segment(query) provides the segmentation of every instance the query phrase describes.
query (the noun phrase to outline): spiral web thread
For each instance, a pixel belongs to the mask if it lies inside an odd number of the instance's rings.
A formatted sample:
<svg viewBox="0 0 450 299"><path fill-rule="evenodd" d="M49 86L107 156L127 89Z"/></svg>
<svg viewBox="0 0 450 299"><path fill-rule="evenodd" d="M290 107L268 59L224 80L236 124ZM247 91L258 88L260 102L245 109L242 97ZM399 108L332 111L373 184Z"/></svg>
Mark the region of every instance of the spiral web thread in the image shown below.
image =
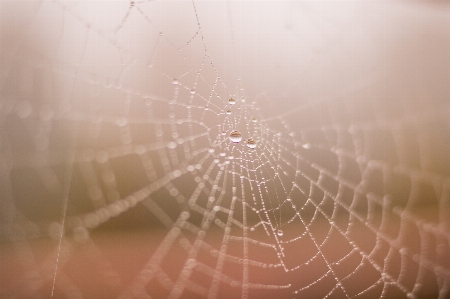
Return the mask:
<svg viewBox="0 0 450 299"><path fill-rule="evenodd" d="M97 18L110 12L104 2L23 2L26 22L15 42L3 46L1 89L1 129L2 243L11 244L13 260L20 260L15 283L4 282L3 296L55 298L89 298L89 292L81 286L68 265L79 250L86 253L86 264L94 261L105 285L117 287L115 295L120 298L199 298L260 297L264 296L309 298L446 297L450 294L449 171L444 161L433 165L432 155L448 149L449 108L446 104L415 111L401 102L400 113L390 115L375 101L362 108L357 96L373 87L373 83L358 82L340 98L306 102L296 101L296 105L270 115L274 100L269 93L247 94L238 68L233 77L222 78L219 70L225 67L213 59L202 23L204 2L165 3L141 1L114 3L116 24L105 30ZM135 222L137 226L158 240L133 278L125 281L98 243L99 232L117 229ZM225 47L236 60L239 24L233 23L233 5L223 4L232 44ZM35 25L49 26L43 35L49 42L50 50L32 45ZM40 238L49 239L50 249L39 258L33 243ZM96 62L114 66L107 72L92 66ZM179 22L171 21L168 15L182 18ZM323 47L333 47L332 38ZM234 130L237 140L229 140ZM57 21L44 21L51 15ZM9 265L4 254L2 263ZM8 268L2 267L4 277Z"/></svg>

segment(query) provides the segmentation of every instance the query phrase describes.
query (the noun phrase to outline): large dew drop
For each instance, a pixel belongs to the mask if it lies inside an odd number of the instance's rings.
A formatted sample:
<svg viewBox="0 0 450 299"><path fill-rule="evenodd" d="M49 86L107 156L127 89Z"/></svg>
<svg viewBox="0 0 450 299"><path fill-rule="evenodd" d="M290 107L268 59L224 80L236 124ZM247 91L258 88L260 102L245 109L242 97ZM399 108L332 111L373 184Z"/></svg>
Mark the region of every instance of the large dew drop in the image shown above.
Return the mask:
<svg viewBox="0 0 450 299"><path fill-rule="evenodd" d="M234 105L236 103L235 99L231 98L230 97L229 102L230 105Z"/></svg>
<svg viewBox="0 0 450 299"><path fill-rule="evenodd" d="M240 132L235 130L230 133L230 140L234 143L238 143L242 140L242 136Z"/></svg>
<svg viewBox="0 0 450 299"><path fill-rule="evenodd" d="M251 149L257 148L256 147L256 141L251 138L247 139L247 147Z"/></svg>
<svg viewBox="0 0 450 299"><path fill-rule="evenodd" d="M281 237L281 235L282 237L284 233L283 232L280 228L277 232L277 235Z"/></svg>

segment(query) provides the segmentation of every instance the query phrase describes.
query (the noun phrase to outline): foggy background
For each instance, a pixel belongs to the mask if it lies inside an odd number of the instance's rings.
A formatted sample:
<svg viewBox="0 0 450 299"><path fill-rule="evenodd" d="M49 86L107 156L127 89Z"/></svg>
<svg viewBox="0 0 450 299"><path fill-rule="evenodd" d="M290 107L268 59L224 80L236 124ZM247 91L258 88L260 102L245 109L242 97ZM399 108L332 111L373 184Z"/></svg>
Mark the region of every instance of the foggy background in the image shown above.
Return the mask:
<svg viewBox="0 0 450 299"><path fill-rule="evenodd" d="M349 264L333 271L339 285L330 297L395 298L445 298L449 296L450 112L450 16L447 2L331 2L171 1L167 2L41 1L1 1L0 6L0 199L1 242L0 293L1 298L150 298L154 298L325 297L336 285L336 280L327 276L329 263L348 255ZM219 270L217 256L226 243L229 256L270 264L283 263L291 272L278 267L246 269L245 262L227 263ZM228 242L224 235L227 227L230 234L285 248L279 251ZM262 181L266 189L257 199L253 209L233 204L233 195L251 200ZM201 179L208 191L220 187L219 201L211 201L204 190L195 197ZM190 256L200 237L212 252L194 258ZM294 239L305 233L305 223L310 223L308 240L283 244L280 240ZM311 240L328 241L320 251L326 263L311 258L319 252ZM233 129L242 133L243 141L235 145L227 139ZM256 284L284 286L273 288L248 288L247 278ZM234 219L248 226L227 225L231 205ZM258 146L250 153L244 142L253 137ZM367 263L351 253L357 249L368 254ZM215 268L217 272L200 272L200 264ZM207 216L219 220L203 229ZM167 241L178 225L182 233ZM389 288L377 282L382 277L390 281ZM288 221L298 212L304 221ZM306 192L287 193L285 188L295 188ZM228 178L218 175L225 165ZM392 243L378 241L388 235ZM224 163L229 156L235 157L229 165ZM238 101L230 106L230 96ZM269 212L261 217L257 210Z"/></svg>

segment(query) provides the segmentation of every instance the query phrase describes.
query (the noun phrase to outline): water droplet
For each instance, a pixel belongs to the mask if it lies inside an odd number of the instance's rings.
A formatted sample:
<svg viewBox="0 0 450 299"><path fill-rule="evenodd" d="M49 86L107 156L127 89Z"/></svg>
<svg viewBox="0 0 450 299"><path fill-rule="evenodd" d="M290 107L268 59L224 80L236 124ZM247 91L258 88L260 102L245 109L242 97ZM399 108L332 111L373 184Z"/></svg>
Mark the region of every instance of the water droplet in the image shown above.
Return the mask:
<svg viewBox="0 0 450 299"><path fill-rule="evenodd" d="M236 103L235 99L231 98L230 97L229 102L230 105L234 105Z"/></svg>
<svg viewBox="0 0 450 299"><path fill-rule="evenodd" d="M256 118L252 118L252 122L255 123L257 122L257 119Z"/></svg>
<svg viewBox="0 0 450 299"><path fill-rule="evenodd" d="M234 143L238 143L242 140L242 136L240 132L235 130L230 133L230 140Z"/></svg>
<svg viewBox="0 0 450 299"><path fill-rule="evenodd" d="M194 259L188 259L186 262L186 266L191 268L195 266L197 263L198 262Z"/></svg>
<svg viewBox="0 0 450 299"><path fill-rule="evenodd" d="M251 226L250 231L255 231L255 229L256 228L252 227Z"/></svg>
<svg viewBox="0 0 450 299"><path fill-rule="evenodd" d="M301 146L306 149L310 149L311 148L311 144L310 143L306 143Z"/></svg>
<svg viewBox="0 0 450 299"><path fill-rule="evenodd" d="M196 92L193 88L191 91L190 89L190 94L194 95Z"/></svg>
<svg viewBox="0 0 450 299"><path fill-rule="evenodd" d="M180 219L185 220L186 220L190 217L190 213L187 211L183 211L180 215Z"/></svg>
<svg viewBox="0 0 450 299"><path fill-rule="evenodd" d="M214 205L213 210L217 212L218 210L219 212L221 208L220 207L220 206L215 206Z"/></svg>
<svg viewBox="0 0 450 299"><path fill-rule="evenodd" d="M251 149L257 148L256 147L256 140L255 142L252 138L248 138L250 139L247 139L247 147Z"/></svg>
<svg viewBox="0 0 450 299"><path fill-rule="evenodd" d="M179 80L177 79L173 79L172 84L174 85L178 85L179 84Z"/></svg>
<svg viewBox="0 0 450 299"><path fill-rule="evenodd" d="M231 114L231 110L227 110L226 113L226 114L230 115Z"/></svg>
<svg viewBox="0 0 450 299"><path fill-rule="evenodd" d="M280 229L277 231L277 235L281 237L282 235L283 237L284 232Z"/></svg>
<svg viewBox="0 0 450 299"><path fill-rule="evenodd" d="M163 34L163 32L159 32L159 35L162 36Z"/></svg>
<svg viewBox="0 0 450 299"><path fill-rule="evenodd" d="M168 143L168 148L173 149L175 149L177 145L176 142L171 141L171 142Z"/></svg>

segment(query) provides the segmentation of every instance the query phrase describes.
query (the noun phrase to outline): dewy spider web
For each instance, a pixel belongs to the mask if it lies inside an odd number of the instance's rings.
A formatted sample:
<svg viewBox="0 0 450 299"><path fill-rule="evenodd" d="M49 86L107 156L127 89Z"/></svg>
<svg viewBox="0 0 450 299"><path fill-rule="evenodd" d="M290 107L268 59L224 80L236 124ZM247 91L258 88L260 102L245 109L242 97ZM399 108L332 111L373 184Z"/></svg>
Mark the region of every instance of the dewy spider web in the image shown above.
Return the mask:
<svg viewBox="0 0 450 299"><path fill-rule="evenodd" d="M159 2L151 1L113 2L58 1L2 2L1 128L1 262L0 293L2 298L341 298L399 298L448 297L450 293L449 176L449 51L448 16L422 5L343 2ZM427 35L427 47L420 42Z"/></svg>

